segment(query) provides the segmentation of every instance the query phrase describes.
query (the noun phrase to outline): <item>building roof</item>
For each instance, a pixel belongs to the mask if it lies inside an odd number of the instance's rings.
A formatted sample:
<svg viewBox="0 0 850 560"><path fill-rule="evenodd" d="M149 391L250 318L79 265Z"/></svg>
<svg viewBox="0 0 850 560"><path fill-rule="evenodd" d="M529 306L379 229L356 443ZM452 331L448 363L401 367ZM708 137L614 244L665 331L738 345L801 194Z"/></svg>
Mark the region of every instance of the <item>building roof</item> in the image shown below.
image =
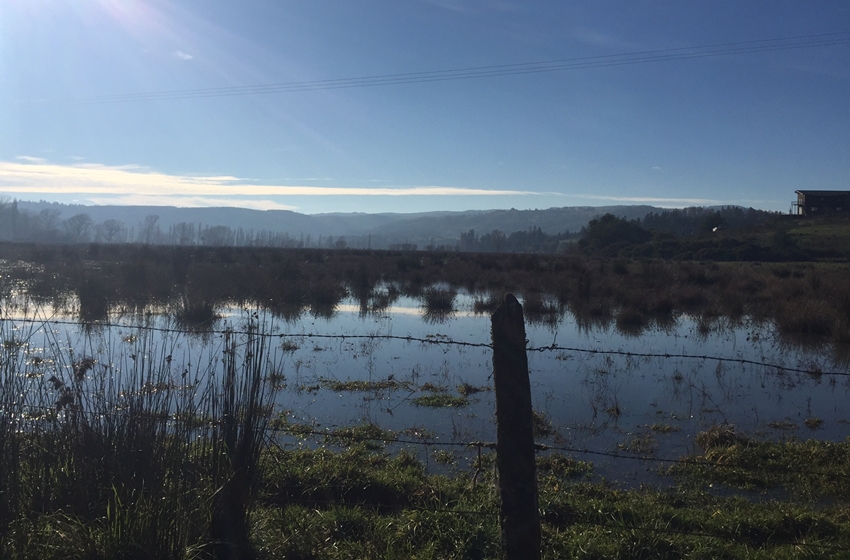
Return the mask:
<svg viewBox="0 0 850 560"><path fill-rule="evenodd" d="M829 190L797 190L796 193L801 194L805 196L819 196L823 197L836 196L845 196L850 195L850 191L844 190L845 191Z"/></svg>

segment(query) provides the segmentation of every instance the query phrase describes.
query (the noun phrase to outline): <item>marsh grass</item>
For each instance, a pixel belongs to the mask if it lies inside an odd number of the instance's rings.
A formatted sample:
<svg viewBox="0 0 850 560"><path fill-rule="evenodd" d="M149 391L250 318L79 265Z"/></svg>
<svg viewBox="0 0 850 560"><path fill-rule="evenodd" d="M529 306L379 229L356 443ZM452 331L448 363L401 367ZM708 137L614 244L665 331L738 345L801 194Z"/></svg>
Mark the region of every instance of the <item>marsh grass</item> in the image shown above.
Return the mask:
<svg viewBox="0 0 850 560"><path fill-rule="evenodd" d="M784 340L794 343L804 340L845 344L850 342L850 284L846 280L846 267L840 262L791 262L778 264L618 258L608 260L578 254L529 256L431 252L333 251L300 249L103 246L95 252L84 246L41 246L0 244L0 258L7 258L6 272L17 282L16 288L33 300L77 313L82 321L101 321L114 309L143 313L154 307L172 309L180 316L181 326L203 328L216 318L216 310L226 305L248 305L266 309L275 316L294 321L307 312L319 318L333 318L337 304L350 293L360 301L362 313L379 313L401 295L420 299L425 318L434 323L446 322L456 310L458 290L465 286L473 297L473 310L482 314L494 310L506 292L523 293L528 321L546 324L556 322L568 311L587 329L614 326L624 334L637 335L652 327L671 328L684 313L708 322L720 318L736 321L744 317L774 321Z"/></svg>
<svg viewBox="0 0 850 560"><path fill-rule="evenodd" d="M250 551L247 522L256 480L256 467L268 409L262 374L270 360L263 340L249 324L246 336L238 342L229 335L223 343L223 356L221 367L203 372L204 381L195 385L174 382L170 350L165 343L156 348L145 330L132 340L135 352L132 356L107 354L77 359L75 352L56 341L44 345L53 354L31 358L25 345L4 345L0 359L0 556L7 558L133 558L137 557L174 558L221 556L221 546ZM0 321L0 336L9 341L8 321Z"/></svg>
<svg viewBox="0 0 850 560"><path fill-rule="evenodd" d="M462 408L469 405L469 399L465 396L457 396L444 393L433 393L426 395L421 395L415 398L411 401L413 405L417 406L433 408Z"/></svg>
<svg viewBox="0 0 850 560"><path fill-rule="evenodd" d="M696 463L675 465L670 472L688 482L697 485L719 484L732 489L762 492L775 489L780 489L790 493L798 499L838 501L850 500L850 443L812 440L760 441L737 434L732 427L728 426L701 433L696 442L704 449L703 454L695 457Z"/></svg>
<svg viewBox="0 0 850 560"><path fill-rule="evenodd" d="M457 388L458 393L462 396L465 397L482 392L491 391L492 387L486 385L480 386L476 386L471 384L467 382L462 382Z"/></svg>
<svg viewBox="0 0 850 560"><path fill-rule="evenodd" d="M335 392L376 392L390 390L409 389L411 384L390 378L379 380L353 380L341 381L333 379L322 378L318 381L323 387Z"/></svg>
<svg viewBox="0 0 850 560"><path fill-rule="evenodd" d="M109 359L86 348L71 355L29 356L23 335L4 329L0 359L0 475L0 557L7 558L296 558L497 558L501 554L494 454L487 452L461 460L465 451L434 448L430 458L452 474L432 474L420 456L404 449L391 452L382 443L398 435L368 422L316 436L314 427L281 422L319 443L291 447L270 437L263 379L275 368L274 352L259 340L223 336L208 382L175 383L166 348L154 348L142 332L131 342L156 360ZM850 516L843 501L849 498L850 443L804 442L763 443L738 433L729 425L696 436L705 452L672 469L675 483L668 489L623 489L594 478L593 466L564 454L540 453L537 464L544 558L807 558L842 554L850 548ZM782 488L792 499L752 500L716 494L710 483L750 492ZM58 390L47 375L55 375L74 392L73 402L58 412L53 404ZM98 360L80 376L73 371L87 356ZM428 430L411 428L410 434L434 444ZM102 364L117 364L110 375ZM24 390L24 400L9 399Z"/></svg>

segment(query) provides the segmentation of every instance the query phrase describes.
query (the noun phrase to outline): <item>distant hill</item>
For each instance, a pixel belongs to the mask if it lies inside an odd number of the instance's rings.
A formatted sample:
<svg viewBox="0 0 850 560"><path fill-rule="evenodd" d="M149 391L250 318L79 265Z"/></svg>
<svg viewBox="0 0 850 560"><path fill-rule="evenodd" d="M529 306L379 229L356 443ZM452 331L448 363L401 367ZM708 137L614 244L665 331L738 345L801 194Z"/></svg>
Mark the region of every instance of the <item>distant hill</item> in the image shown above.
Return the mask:
<svg viewBox="0 0 850 560"><path fill-rule="evenodd" d="M62 221L78 214L88 214L95 224L110 220L119 220L129 229L137 229L148 215L159 216L158 226L164 231L180 223L187 223L208 226L226 226L234 230L263 231L285 234L296 238L309 235L315 238L320 236L353 237L374 236L389 243L410 241L416 243L434 239L443 240L458 239L461 233L472 230L481 235L497 230L506 233L537 228L550 235L580 231L593 218L608 213L627 219L640 219L660 209L649 206L569 207L538 210L498 210L451 212L403 213L336 213L309 215L290 211L276 210L263 211L237 208L184 208L153 206L89 206L39 202L17 201L18 210L36 214L46 209L59 212L58 220Z"/></svg>
<svg viewBox="0 0 850 560"><path fill-rule="evenodd" d="M609 213L625 219L641 219L651 212L659 210L650 206L610 206L608 207L573 207L553 208L542 210L492 210L444 213L440 215L427 214L391 222L373 228L369 233L395 237L403 236L425 238L433 236L455 238L472 229L479 234L485 234L496 230L506 233L525 230L535 227L550 235L579 231L588 224L591 219Z"/></svg>

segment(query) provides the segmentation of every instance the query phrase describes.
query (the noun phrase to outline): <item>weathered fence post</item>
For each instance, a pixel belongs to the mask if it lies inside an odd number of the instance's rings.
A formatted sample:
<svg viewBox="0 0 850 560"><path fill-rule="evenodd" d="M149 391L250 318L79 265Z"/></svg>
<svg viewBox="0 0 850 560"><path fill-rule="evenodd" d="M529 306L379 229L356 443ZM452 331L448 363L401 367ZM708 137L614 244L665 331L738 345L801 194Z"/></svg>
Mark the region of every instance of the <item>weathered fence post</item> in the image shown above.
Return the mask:
<svg viewBox="0 0 850 560"><path fill-rule="evenodd" d="M507 294L504 301L492 315L491 323L497 426L497 456L501 501L501 513L500 518L505 559L510 560L540 559L541 534L538 507L531 396L526 349L526 338L522 306L513 295Z"/></svg>

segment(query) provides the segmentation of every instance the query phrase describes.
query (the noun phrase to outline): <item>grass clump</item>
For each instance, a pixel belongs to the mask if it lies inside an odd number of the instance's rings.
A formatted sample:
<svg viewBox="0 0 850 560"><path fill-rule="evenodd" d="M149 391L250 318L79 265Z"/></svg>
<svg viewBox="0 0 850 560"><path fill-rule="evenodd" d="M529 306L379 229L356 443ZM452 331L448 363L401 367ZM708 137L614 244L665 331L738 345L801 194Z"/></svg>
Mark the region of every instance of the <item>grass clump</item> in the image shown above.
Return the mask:
<svg viewBox="0 0 850 560"><path fill-rule="evenodd" d="M681 430L680 427L667 424L662 424L657 423L645 426L650 430L657 433L665 434L677 432Z"/></svg>
<svg viewBox="0 0 850 560"><path fill-rule="evenodd" d="M466 382L462 382L457 388L458 393L463 396L466 397L470 396L474 394L491 390L491 387L487 386L475 386L470 384Z"/></svg>
<svg viewBox="0 0 850 560"><path fill-rule="evenodd" d="M796 440L774 442L749 439L727 431L726 437L722 438L700 434L696 442L704 448L704 453L694 458L693 462L680 464L673 467L670 472L697 486L720 484L733 489L763 492L780 488L800 498L816 499L822 497L831 500L844 500L850 498L850 442L833 442L813 440L800 441Z"/></svg>
<svg viewBox="0 0 850 560"><path fill-rule="evenodd" d="M469 405L469 400L464 396L457 396L441 393L437 394L422 395L413 399L411 402L417 406L435 408L462 408Z"/></svg>
<svg viewBox="0 0 850 560"><path fill-rule="evenodd" d="M586 462L577 460L571 457L558 453L553 453L537 458L537 467L538 473L541 478L550 477L557 479L565 479L576 478L586 476L591 474L593 470L593 464Z"/></svg>
<svg viewBox="0 0 850 560"><path fill-rule="evenodd" d="M402 388L407 388L405 384L390 377L382 380L354 380L342 381L323 378L318 381L322 386L335 392L373 392L385 390L394 390Z"/></svg>
<svg viewBox="0 0 850 560"><path fill-rule="evenodd" d="M822 425L824 421L820 418L812 417L813 418L808 418L803 422L809 429L814 430L819 429Z"/></svg>
<svg viewBox="0 0 850 560"><path fill-rule="evenodd" d="M337 429L325 436L326 443L339 445L343 447L353 445L362 445L369 449L381 449L397 437L394 431L384 429L373 423L365 423L355 426L345 427Z"/></svg>
<svg viewBox="0 0 850 560"><path fill-rule="evenodd" d="M555 431L549 418L545 415L533 409L532 414L532 423L533 433L535 437L546 437L554 434Z"/></svg>

